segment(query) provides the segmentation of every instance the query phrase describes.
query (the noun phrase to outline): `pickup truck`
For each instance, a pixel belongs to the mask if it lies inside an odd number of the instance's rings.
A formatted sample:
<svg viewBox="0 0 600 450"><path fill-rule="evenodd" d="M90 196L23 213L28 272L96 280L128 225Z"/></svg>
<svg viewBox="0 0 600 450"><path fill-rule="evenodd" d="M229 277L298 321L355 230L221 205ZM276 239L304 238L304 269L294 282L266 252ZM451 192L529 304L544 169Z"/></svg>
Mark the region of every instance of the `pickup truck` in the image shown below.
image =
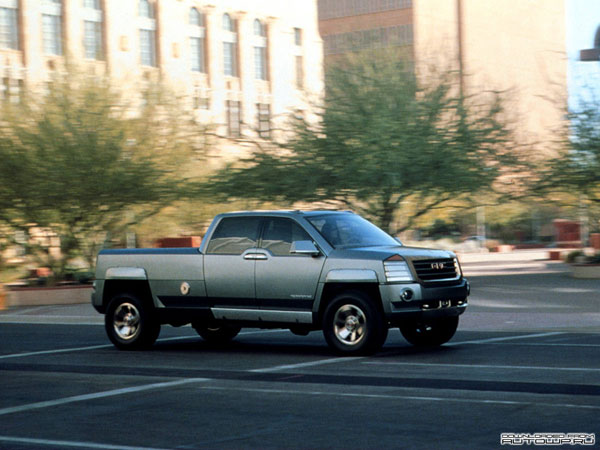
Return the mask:
<svg viewBox="0 0 600 450"><path fill-rule="evenodd" d="M212 343L223 343L232 339L245 327L290 329L294 334L305 335L314 330L322 330L325 340L336 353L344 355L371 354L379 350L386 340L389 328L398 327L408 342L418 346L438 346L450 340L457 329L459 317L466 309L470 287L463 275L456 254L447 251L407 247L359 215L346 211L256 211L220 214L214 218L199 248L104 249L98 254L92 303L96 310L105 315L105 327L109 338L118 349L136 349L151 346L158 337L161 325L181 326L191 324L202 338Z"/></svg>

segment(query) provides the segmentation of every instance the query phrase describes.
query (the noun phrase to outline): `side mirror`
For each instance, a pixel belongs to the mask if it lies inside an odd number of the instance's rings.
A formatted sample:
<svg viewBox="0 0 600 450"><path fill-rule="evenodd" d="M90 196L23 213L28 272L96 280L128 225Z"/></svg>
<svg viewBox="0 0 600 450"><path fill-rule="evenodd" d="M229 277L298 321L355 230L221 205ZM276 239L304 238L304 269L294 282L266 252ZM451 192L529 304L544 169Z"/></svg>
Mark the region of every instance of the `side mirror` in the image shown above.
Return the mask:
<svg viewBox="0 0 600 450"><path fill-rule="evenodd" d="M320 252L312 241L308 240L303 240L301 241L293 241L290 250L291 255L292 254L308 255L315 256L319 256Z"/></svg>

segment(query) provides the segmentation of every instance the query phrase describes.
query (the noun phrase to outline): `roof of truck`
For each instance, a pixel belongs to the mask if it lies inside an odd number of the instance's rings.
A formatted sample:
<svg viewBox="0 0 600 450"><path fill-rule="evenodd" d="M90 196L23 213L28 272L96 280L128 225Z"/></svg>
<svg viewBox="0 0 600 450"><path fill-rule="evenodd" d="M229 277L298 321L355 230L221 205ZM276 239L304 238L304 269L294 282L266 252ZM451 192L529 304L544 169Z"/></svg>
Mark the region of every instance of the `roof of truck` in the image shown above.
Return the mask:
<svg viewBox="0 0 600 450"><path fill-rule="evenodd" d="M320 210L258 210L240 211L236 211L219 214L219 216L233 216L238 215L261 216L312 216L330 214L355 214L351 211L345 210L326 210L322 209Z"/></svg>

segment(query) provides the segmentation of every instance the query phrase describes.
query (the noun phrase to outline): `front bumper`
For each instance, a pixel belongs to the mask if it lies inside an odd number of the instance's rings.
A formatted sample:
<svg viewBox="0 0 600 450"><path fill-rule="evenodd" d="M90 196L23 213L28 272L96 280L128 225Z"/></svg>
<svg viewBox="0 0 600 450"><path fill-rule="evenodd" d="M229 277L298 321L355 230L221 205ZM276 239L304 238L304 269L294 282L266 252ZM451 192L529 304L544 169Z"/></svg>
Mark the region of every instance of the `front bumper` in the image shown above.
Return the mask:
<svg viewBox="0 0 600 450"><path fill-rule="evenodd" d="M446 286L425 286L417 283L405 284L386 284L380 285L380 291L387 319L390 323L394 324L408 320L423 320L462 315L468 306L467 298L470 293L470 283L464 278L457 284Z"/></svg>

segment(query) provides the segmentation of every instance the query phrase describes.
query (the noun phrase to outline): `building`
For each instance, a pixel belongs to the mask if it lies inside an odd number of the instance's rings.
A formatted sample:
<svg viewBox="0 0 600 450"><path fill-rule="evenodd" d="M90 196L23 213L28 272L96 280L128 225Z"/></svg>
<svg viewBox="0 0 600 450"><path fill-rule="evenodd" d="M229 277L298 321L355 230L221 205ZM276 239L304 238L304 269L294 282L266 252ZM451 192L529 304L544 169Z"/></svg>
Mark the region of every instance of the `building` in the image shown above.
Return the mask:
<svg viewBox="0 0 600 450"><path fill-rule="evenodd" d="M579 109L584 101L600 101L600 2L593 0L569 0L567 4L566 17L567 37L568 76L569 107L573 110Z"/></svg>
<svg viewBox="0 0 600 450"><path fill-rule="evenodd" d="M5 98L17 98L24 86L44 82L54 70L59 70L67 60L91 66L97 73L107 74L126 90L149 80L163 80L190 99L190 106L195 108L203 121L217 124L219 133L234 138L257 134L268 136L279 115L299 109L308 109L307 97L322 93L322 42L318 32L316 0L304 0L300 2L225 0L214 1L190 0L0 0L0 47L1 93Z"/></svg>
<svg viewBox="0 0 600 450"><path fill-rule="evenodd" d="M460 88L466 95L487 91L504 91L508 109L517 127L516 132L523 143L535 143L543 148L552 147L552 132L563 126L567 91L566 82L567 68L565 42L565 0L319 0L319 25L323 40L326 63L339 54L347 51L381 47L405 46L414 59L418 74L423 77L431 70L456 70L460 75Z"/></svg>
<svg viewBox="0 0 600 450"><path fill-rule="evenodd" d="M413 36L413 11L412 0L319 0L318 6L319 18L319 29L323 40L325 61L330 60L336 56L350 51L363 50L386 47L406 47L408 54L412 54Z"/></svg>

